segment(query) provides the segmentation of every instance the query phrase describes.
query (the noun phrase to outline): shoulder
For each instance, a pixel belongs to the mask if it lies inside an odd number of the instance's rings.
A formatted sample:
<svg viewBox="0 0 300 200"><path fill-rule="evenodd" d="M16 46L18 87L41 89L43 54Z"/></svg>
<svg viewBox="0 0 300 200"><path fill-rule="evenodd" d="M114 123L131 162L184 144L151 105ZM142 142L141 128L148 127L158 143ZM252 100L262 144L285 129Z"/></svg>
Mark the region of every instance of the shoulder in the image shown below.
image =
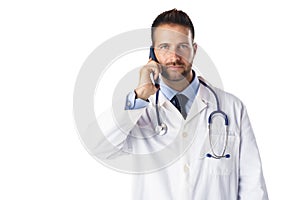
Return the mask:
<svg viewBox="0 0 300 200"><path fill-rule="evenodd" d="M217 95L218 98L220 103L220 109L229 115L230 118L234 118L238 123L239 119L241 119L244 114L246 110L246 107L240 98L229 92L225 91L222 89L216 87L212 87Z"/></svg>
<svg viewBox="0 0 300 200"><path fill-rule="evenodd" d="M227 101L228 103L241 104L243 105L243 103L241 99L235 95L222 89L218 88L213 86L214 87L212 87L217 94L221 102L222 101Z"/></svg>
<svg viewBox="0 0 300 200"><path fill-rule="evenodd" d="M198 75L198 79L200 82L200 86L201 84L205 87L202 88L206 88L208 90L209 96L213 97L214 96L213 93L216 93L218 100L219 98L220 103L223 102L223 103L226 102L232 105L232 104L236 104L242 106L243 104L241 100L236 96L229 92L225 91L224 90L217 87L216 87L208 82L203 77L199 76Z"/></svg>

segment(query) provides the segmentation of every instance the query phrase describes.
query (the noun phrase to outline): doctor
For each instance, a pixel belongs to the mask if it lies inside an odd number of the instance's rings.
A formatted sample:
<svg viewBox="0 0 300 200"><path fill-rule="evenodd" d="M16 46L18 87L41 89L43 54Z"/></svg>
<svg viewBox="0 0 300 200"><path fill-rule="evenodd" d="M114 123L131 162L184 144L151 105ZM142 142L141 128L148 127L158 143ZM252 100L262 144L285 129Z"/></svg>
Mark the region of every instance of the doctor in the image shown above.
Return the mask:
<svg viewBox="0 0 300 200"><path fill-rule="evenodd" d="M174 162L153 173L134 175L133 196L135 200L237 200L268 200L259 153L249 119L244 105L238 98L219 89L211 87L217 96L218 101L206 85L200 82L197 75L192 68L193 59L197 50L197 45L194 41L194 28L192 22L186 13L174 9L162 13L155 19L152 25L152 44L155 57L150 58L147 64L141 68L139 76L139 85L127 96L125 109L131 117L124 119L123 123L130 121L129 125L121 132L116 128L104 128L114 137L110 137L120 150L132 154L149 154L167 149L174 154L169 155L178 155ZM211 113L217 109L219 103L222 111L227 114L229 123L227 129L223 128L224 120L222 116L216 116L213 122L217 127L208 128L208 119ZM158 134L154 128L161 123L165 123L168 131L164 134ZM154 80L160 85L154 85L151 79L152 74ZM104 126L113 126L113 123L104 123ZM153 159L153 162L162 162L158 159ZM138 165L148 165L143 162ZM214 156L223 155L219 158Z"/></svg>

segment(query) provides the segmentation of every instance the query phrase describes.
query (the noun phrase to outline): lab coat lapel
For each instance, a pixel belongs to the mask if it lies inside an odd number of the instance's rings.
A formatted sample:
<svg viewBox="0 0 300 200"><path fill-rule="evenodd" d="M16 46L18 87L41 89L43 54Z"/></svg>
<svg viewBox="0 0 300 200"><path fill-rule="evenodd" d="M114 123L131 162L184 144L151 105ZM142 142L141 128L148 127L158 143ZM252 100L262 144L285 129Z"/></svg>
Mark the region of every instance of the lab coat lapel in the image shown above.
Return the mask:
<svg viewBox="0 0 300 200"><path fill-rule="evenodd" d="M181 114L177 108L163 95L161 91L160 90L159 103L160 105L164 107L169 111L172 113L170 113L173 117L176 116L178 116L175 118L179 121L176 123L178 123L183 119ZM174 118L173 119L174 121Z"/></svg>
<svg viewBox="0 0 300 200"><path fill-rule="evenodd" d="M200 83L200 85L196 96L189 112L187 116L187 117L186 121L190 121L192 119L198 114L205 108L206 108L208 104L212 103L211 98L211 96L208 90L204 85Z"/></svg>
<svg viewBox="0 0 300 200"><path fill-rule="evenodd" d="M172 115L173 116L179 116L177 117L179 121L178 122L180 121L181 117L182 117L180 112L177 109L164 95L160 90L159 92L158 107L161 108L161 107L166 110L166 112ZM149 100L152 104L152 105L155 109L155 104L156 96L155 94L153 95L149 98ZM170 112L172 113L169 113Z"/></svg>
<svg viewBox="0 0 300 200"><path fill-rule="evenodd" d="M186 121L187 122L191 120L192 119L204 109L209 105L214 105L215 103L213 97L212 97L210 92L201 82L196 96L194 100L190 110L187 116ZM159 107L163 106L164 107L168 109L166 110L173 110L173 112L177 113L179 118L181 118L183 119L180 113L164 95L160 90L158 105ZM155 95L152 95L149 99L151 103L155 106Z"/></svg>

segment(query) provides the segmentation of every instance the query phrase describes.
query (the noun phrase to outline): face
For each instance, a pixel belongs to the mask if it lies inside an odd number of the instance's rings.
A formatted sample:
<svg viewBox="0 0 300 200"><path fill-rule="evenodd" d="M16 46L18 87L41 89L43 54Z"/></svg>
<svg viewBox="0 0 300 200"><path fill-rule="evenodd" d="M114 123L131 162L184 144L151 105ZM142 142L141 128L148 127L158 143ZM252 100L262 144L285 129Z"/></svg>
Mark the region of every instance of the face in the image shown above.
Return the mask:
<svg viewBox="0 0 300 200"><path fill-rule="evenodd" d="M166 79L172 81L177 81L185 79L191 81L193 76L192 71L192 63L197 49L197 45L193 41L190 29L184 26L173 24L164 24L159 26L154 30L153 45L155 50L155 54L159 62L162 66L162 71L161 75Z"/></svg>

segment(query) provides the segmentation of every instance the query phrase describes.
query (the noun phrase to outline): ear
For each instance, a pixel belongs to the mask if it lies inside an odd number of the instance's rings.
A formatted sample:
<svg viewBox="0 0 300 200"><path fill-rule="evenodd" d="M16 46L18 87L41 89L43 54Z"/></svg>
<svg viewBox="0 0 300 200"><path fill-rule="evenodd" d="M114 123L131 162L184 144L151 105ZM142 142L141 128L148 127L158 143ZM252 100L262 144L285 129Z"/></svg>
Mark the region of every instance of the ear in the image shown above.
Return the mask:
<svg viewBox="0 0 300 200"><path fill-rule="evenodd" d="M197 43L193 43L193 47L194 55L194 57L197 51L197 47L198 47Z"/></svg>

